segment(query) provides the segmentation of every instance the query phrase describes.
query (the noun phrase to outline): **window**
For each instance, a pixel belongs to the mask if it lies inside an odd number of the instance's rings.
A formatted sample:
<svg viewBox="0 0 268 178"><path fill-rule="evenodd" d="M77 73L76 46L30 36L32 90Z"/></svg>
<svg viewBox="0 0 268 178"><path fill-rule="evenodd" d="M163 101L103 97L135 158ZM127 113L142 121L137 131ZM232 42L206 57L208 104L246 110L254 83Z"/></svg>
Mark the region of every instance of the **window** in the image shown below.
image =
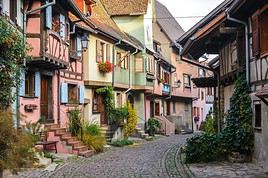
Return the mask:
<svg viewBox="0 0 268 178"><path fill-rule="evenodd" d="M104 49L105 43L102 42L98 40L96 42L96 62L104 62Z"/></svg>
<svg viewBox="0 0 268 178"><path fill-rule="evenodd" d="M146 72L152 74L154 74L155 70L155 65L154 67L155 63L154 58L152 57L147 57L146 62Z"/></svg>
<svg viewBox="0 0 268 178"><path fill-rule="evenodd" d="M123 69L128 69L129 57L128 53L126 54L125 54L121 52L117 51L116 54L116 60L119 66Z"/></svg>
<svg viewBox="0 0 268 178"><path fill-rule="evenodd" d="M266 10L261 14L260 18L261 24L260 30L261 29L260 35L261 49L261 54L267 53L268 51L268 10Z"/></svg>
<svg viewBox="0 0 268 178"><path fill-rule="evenodd" d="M61 14L60 10L56 8L53 7L52 10L52 31L56 32L57 33L58 33L64 40L67 34L68 36L67 31L66 18L64 14Z"/></svg>
<svg viewBox="0 0 268 178"><path fill-rule="evenodd" d="M157 72L157 78L160 79L161 79L161 66L158 62L157 65L157 70L156 68Z"/></svg>
<svg viewBox="0 0 268 178"><path fill-rule="evenodd" d="M120 93L116 93L116 97L117 107L121 107L122 105L122 94Z"/></svg>
<svg viewBox="0 0 268 178"><path fill-rule="evenodd" d="M72 52L72 54L78 57L82 57L82 50L81 37L79 36L75 36L77 37L72 37L70 41L70 48Z"/></svg>
<svg viewBox="0 0 268 178"><path fill-rule="evenodd" d="M262 124L262 118L261 107L261 103L259 102L255 102L254 104L254 108L255 114L254 112L255 118L255 127L257 128L261 128Z"/></svg>
<svg viewBox="0 0 268 178"><path fill-rule="evenodd" d="M205 69L200 68L199 71L199 77L206 77L206 73Z"/></svg>
<svg viewBox="0 0 268 178"><path fill-rule="evenodd" d="M205 92L201 91L201 100L204 100L204 93Z"/></svg>
<svg viewBox="0 0 268 178"><path fill-rule="evenodd" d="M213 89L214 88L211 87L207 88L207 94L208 96L212 96L213 94Z"/></svg>
<svg viewBox="0 0 268 178"><path fill-rule="evenodd" d="M165 71L164 74L164 83L169 84L170 78L170 74L169 73Z"/></svg>
<svg viewBox="0 0 268 178"><path fill-rule="evenodd" d="M187 74L185 74L183 75L184 83L184 87L186 88L190 88L191 86L191 81L190 83L191 79L191 76Z"/></svg>
<svg viewBox="0 0 268 178"><path fill-rule="evenodd" d="M17 23L17 0L12 0L8 1L10 2L10 18L13 22Z"/></svg>
<svg viewBox="0 0 268 178"><path fill-rule="evenodd" d="M74 104L78 103L78 89L77 85L73 84L68 84L68 103Z"/></svg>
<svg viewBox="0 0 268 178"><path fill-rule="evenodd" d="M95 113L100 113L101 111L101 109L102 103L100 94L99 96L96 91L93 91L93 110L92 108L94 114Z"/></svg>
<svg viewBox="0 0 268 178"><path fill-rule="evenodd" d="M31 97L35 96L35 73L33 72L28 71L25 75L25 96L29 96Z"/></svg>
<svg viewBox="0 0 268 178"><path fill-rule="evenodd" d="M135 72L144 72L144 62L143 58L135 58Z"/></svg>
<svg viewBox="0 0 268 178"><path fill-rule="evenodd" d="M161 46L159 42L154 41L153 44L154 51L160 53L161 51Z"/></svg>

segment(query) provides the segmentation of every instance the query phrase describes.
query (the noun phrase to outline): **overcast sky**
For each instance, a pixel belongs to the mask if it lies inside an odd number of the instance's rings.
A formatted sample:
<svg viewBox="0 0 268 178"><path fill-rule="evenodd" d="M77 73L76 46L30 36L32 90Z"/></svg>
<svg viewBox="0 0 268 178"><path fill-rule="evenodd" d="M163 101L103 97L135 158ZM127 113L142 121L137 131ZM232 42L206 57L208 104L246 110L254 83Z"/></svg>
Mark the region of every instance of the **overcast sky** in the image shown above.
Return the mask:
<svg viewBox="0 0 268 178"><path fill-rule="evenodd" d="M186 31L190 28L202 18L179 18L177 17L197 16L204 16L206 15L218 5L222 2L224 1L222 0L158 0L167 7L171 13L176 19L185 31Z"/></svg>

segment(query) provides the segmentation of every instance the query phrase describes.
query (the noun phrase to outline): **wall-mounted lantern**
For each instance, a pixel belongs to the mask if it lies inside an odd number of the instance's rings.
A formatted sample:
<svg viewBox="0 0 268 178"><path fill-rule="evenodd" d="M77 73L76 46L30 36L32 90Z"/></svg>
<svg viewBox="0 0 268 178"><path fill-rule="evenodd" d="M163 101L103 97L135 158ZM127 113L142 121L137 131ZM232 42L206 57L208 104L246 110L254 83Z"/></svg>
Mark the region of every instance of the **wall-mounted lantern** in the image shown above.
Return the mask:
<svg viewBox="0 0 268 178"><path fill-rule="evenodd" d="M89 48L88 47L89 39L88 34L85 33L82 37L81 40L82 46L82 50L85 51Z"/></svg>

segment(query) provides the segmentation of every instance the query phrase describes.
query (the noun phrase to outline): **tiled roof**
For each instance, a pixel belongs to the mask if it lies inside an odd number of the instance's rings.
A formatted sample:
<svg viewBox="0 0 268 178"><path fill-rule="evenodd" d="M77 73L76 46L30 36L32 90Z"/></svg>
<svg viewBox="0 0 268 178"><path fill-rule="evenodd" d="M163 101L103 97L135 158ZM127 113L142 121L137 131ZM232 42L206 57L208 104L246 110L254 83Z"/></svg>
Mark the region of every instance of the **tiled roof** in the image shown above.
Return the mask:
<svg viewBox="0 0 268 178"><path fill-rule="evenodd" d="M182 28L176 20L165 6L158 1L156 0L155 4L155 8L156 14L157 22L162 29L168 37L173 42L175 42L178 37L180 37L183 33L184 35L184 31Z"/></svg>
<svg viewBox="0 0 268 178"><path fill-rule="evenodd" d="M148 0L101 0L105 7L109 15L113 16L124 15L139 15L146 14L148 5Z"/></svg>
<svg viewBox="0 0 268 178"><path fill-rule="evenodd" d="M133 46L141 48L140 43L138 40L133 37L131 37L122 31L121 30L117 25L111 18L107 13L104 7L100 1L97 1L97 4L92 7L92 11L93 13L91 17L89 19L97 28L98 29L106 33L119 40L122 40L127 43L132 45Z"/></svg>

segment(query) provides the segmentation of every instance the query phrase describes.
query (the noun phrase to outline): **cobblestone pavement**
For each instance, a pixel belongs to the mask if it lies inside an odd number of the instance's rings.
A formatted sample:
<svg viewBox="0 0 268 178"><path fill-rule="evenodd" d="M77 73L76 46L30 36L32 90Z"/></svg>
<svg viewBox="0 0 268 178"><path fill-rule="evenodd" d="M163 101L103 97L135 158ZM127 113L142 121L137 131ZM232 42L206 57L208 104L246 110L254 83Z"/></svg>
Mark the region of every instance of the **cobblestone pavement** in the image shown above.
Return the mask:
<svg viewBox="0 0 268 178"><path fill-rule="evenodd" d="M103 153L94 156L90 158L80 158L68 162L63 165L58 167L54 172L50 172L42 170L36 170L29 172L24 172L18 175L20 177L80 177L109 177L113 178L120 177L138 177L147 178L151 177L155 178L160 177L184 177L180 168L178 158L179 148L185 141L188 136L183 136L175 135L173 136L161 138L157 140L140 145L113 149Z"/></svg>
<svg viewBox="0 0 268 178"><path fill-rule="evenodd" d="M268 178L268 163L246 163L242 164L236 163L207 163L205 164L192 164L188 165L190 169L195 175L198 178Z"/></svg>

